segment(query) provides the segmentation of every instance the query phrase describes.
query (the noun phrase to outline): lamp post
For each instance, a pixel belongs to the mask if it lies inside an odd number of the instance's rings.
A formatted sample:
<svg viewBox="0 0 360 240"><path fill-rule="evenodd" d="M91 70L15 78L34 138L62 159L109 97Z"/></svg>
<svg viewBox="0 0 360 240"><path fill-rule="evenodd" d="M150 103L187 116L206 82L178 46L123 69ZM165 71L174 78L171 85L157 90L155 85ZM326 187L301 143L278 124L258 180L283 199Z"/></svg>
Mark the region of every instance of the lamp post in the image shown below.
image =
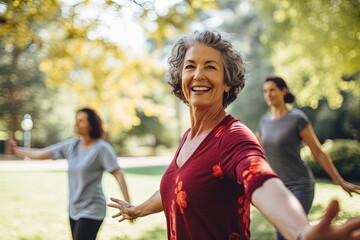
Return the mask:
<svg viewBox="0 0 360 240"><path fill-rule="evenodd" d="M31 117L30 114L25 114L21 123L21 126L24 132L24 138L23 136L24 144L24 148L30 148L31 146L31 131L33 127L33 122ZM29 158L28 157L24 157L24 160L29 160Z"/></svg>

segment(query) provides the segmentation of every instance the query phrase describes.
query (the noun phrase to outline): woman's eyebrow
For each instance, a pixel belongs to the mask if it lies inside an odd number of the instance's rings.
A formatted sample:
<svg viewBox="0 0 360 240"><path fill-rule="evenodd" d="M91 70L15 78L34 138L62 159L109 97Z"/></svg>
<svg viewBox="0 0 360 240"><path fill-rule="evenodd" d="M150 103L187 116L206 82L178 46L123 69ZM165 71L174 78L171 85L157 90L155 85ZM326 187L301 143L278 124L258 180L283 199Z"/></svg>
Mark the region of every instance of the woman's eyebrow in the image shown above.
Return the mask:
<svg viewBox="0 0 360 240"><path fill-rule="evenodd" d="M209 60L205 61L205 64L209 64L214 63L218 65L221 65L215 60ZM195 63L195 61L190 59L186 60L184 61L186 62Z"/></svg>

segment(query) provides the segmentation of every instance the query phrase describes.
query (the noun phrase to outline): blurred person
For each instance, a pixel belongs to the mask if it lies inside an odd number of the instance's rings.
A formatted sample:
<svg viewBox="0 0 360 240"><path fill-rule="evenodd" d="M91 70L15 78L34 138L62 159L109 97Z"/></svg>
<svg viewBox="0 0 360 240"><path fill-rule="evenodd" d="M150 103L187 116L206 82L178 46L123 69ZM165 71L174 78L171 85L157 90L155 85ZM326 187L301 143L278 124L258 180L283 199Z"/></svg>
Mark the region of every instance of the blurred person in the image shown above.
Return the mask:
<svg viewBox="0 0 360 240"><path fill-rule="evenodd" d="M265 101L271 109L271 114L265 114L261 119L259 123L259 130L257 136L264 150L265 156L271 167L281 179L289 190L297 197L307 214L308 214L313 203L315 188L315 178L307 162L302 160L300 154L300 150L304 143L309 147L316 161L328 174L334 182L342 187L350 196L354 193L360 194L360 187L345 181L341 176L334 165L329 155L324 152L307 116L300 109L294 108L289 108L286 104L295 102L295 96L290 92L286 83L283 79L277 76L268 76L263 85L263 92ZM278 240L286 239L278 232L276 234Z"/></svg>
<svg viewBox="0 0 360 240"><path fill-rule="evenodd" d="M355 239L350 237L360 230L360 217L338 226L333 226L331 222L339 210L338 201L332 201L321 221L316 225L310 224L305 213L296 197L287 189L265 160L262 149L255 135L241 122L225 112L225 108L236 99L237 95L244 86L245 72L245 65L241 56L233 47L231 42L215 31L196 32L180 38L173 47L171 55L168 60L170 80L173 94L188 105L192 126L185 132L173 159L162 177L160 189L144 202L136 206L116 198L111 197L112 202L107 205L120 211L112 216L120 221L131 220L151 214L164 211L166 219L168 240L209 239L250 239L250 204L254 205L287 239L301 240L306 239ZM356 239L360 239L359 231Z"/></svg>
<svg viewBox="0 0 360 240"><path fill-rule="evenodd" d="M122 170L119 166L117 159L117 155L111 145L102 139L104 132L101 118L93 109L87 108L78 109L76 116L75 131L78 137L71 138L42 149L27 148L17 147L15 141L12 141L12 152L17 155L24 156L34 159L67 159L68 163L69 191L69 214L72 237L75 240L91 240L95 239L106 214L106 201L102 187L102 176L104 171L111 173L115 178L126 201L130 202L127 186Z"/></svg>

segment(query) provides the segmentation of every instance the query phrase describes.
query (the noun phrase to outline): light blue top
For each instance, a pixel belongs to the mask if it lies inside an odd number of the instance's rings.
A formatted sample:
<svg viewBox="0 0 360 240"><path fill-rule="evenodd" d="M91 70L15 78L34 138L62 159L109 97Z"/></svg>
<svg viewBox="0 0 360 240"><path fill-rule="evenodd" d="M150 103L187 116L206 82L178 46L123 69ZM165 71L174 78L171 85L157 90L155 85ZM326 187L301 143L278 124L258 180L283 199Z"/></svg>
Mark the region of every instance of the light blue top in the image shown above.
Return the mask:
<svg viewBox="0 0 360 240"><path fill-rule="evenodd" d="M67 159L68 161L69 198L69 214L71 219L76 220L83 218L87 218L97 220L103 220L106 214L106 202L102 187L102 175L104 171L110 172L110 173L120 168L117 161L117 156L111 145L107 142L100 139L96 140L94 144L88 148L84 148L81 143L80 139L76 138L71 138L50 146L49 148L52 159Z"/></svg>
<svg viewBox="0 0 360 240"><path fill-rule="evenodd" d="M309 120L305 114L299 109L291 109L287 114L278 119L274 119L269 115L264 115L261 119L259 125L259 131L261 135L261 139L266 159L274 170L280 177L287 187L297 186L302 185L312 187L315 181L312 171L306 162L301 159L300 152L303 143L299 132L309 124Z"/></svg>

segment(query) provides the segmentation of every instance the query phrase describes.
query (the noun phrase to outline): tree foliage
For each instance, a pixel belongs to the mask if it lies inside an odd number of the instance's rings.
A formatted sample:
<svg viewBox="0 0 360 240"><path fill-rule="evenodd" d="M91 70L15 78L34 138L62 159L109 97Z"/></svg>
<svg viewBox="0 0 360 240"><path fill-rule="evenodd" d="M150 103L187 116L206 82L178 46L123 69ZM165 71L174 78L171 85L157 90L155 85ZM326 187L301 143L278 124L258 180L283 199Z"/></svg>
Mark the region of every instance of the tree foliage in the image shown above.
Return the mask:
<svg viewBox="0 0 360 240"><path fill-rule="evenodd" d="M34 121L49 129L36 134L45 138L44 132L57 136L61 125L56 122L59 118L64 125L78 107L87 105L98 110L104 119L112 139L123 140L128 132L136 135L151 134L157 138L155 142L166 142L166 136L158 134L182 123L174 124L177 117L174 112L178 107L165 82L166 74L165 62L173 42L178 35L200 27L217 28L234 34L234 42L248 61L249 75L244 92L240 93L239 98L230 108L230 112L255 130L259 116L267 109L262 97L262 82L267 74L274 73L283 76L296 96L298 105L317 108L319 102L328 104L331 109L325 112L330 116L332 109L338 109L345 104L340 111L353 112L348 119L349 129L355 129L351 124L358 119L359 105L348 99L358 102L360 96L359 45L359 2L349 0L319 1L280 0L260 1L249 0L235 1L206 0L168 1L153 0L103 1L81 0L70 1L50 0L18 0L8 1L0 0L0 133L8 128L10 138L19 127L23 115L30 112L34 117ZM139 27L143 33L142 51L118 43L130 37L132 25L125 28L123 19L131 14L131 22ZM118 34L111 38L108 33L115 30ZM215 16L224 18L224 23L220 27L221 20ZM48 119L41 118L48 113ZM333 124L339 121L334 119Z"/></svg>
<svg viewBox="0 0 360 240"><path fill-rule="evenodd" d="M317 108L319 100L326 98L331 109L338 109L343 102L342 92L346 93L351 92L358 97L360 96L360 24L360 2L351 0L320 1L304 0L306 1L272 0L270 1L254 1L260 8L268 30L261 38L264 45L268 48L271 55L271 59L277 74L288 80L292 89L297 95L297 101L299 105Z"/></svg>
<svg viewBox="0 0 360 240"><path fill-rule="evenodd" d="M266 48L261 44L260 37L264 32L265 30L260 20L260 12L256 10L251 2L243 1L224 1L220 4L224 9L225 20L220 27L223 31L228 32L233 34L233 41L236 47L240 52L246 63L248 73L244 89L240 93L237 100L228 108L231 114L238 118L254 131L256 131L258 125L258 121L261 115L266 111L267 107L263 98L262 91L262 84L267 74L273 70L270 63L266 57Z"/></svg>
<svg viewBox="0 0 360 240"><path fill-rule="evenodd" d="M237 117L255 131L257 131L258 123L259 119L268 109L263 98L262 90L262 86L266 76L271 74L278 73L283 69L279 67L276 59L268 57L271 54L277 54L277 52L273 52L271 47L285 41L291 43L298 40L287 36L287 30L278 26L278 23L268 19L265 13L269 14L272 9L261 9L256 7L260 3L257 1L222 1L219 7L223 10L224 21L220 27L224 31L234 34L233 40L236 46L240 51L246 60L249 72L244 89L239 95L238 99L229 107L230 113ZM301 107L309 117L321 142L323 142L327 139L343 138L360 139L360 131L358 122L360 118L360 101L355 89L348 92L342 91L338 92L343 100L341 106L336 109L329 108L329 103L327 99L317 99L318 104L316 108L303 105L298 104L297 107ZM295 89L292 76L282 76L289 81L290 90L297 96L298 103L302 100L297 93L310 90L308 88L304 88ZM310 56L313 48L321 47L322 42L313 42L313 45L319 44L309 49L304 48L300 58ZM262 39L270 33L269 29L274 37L268 39L267 45L263 43ZM282 62L285 69L296 62ZM323 53L331 56L332 52L332 47ZM326 81L322 81L322 88L327 88ZM350 25L354 25L354 19L348 19ZM298 20L296 21L306 21L306 19ZM352 40L347 44L353 44Z"/></svg>
<svg viewBox="0 0 360 240"><path fill-rule="evenodd" d="M87 105L98 110L105 119L108 131L116 137L122 131L128 131L135 126L140 126L147 117L151 118L156 117L162 122L173 116L168 103L164 102L165 98L159 100L158 95L166 94L164 81L165 75L165 68L162 57L164 53L159 54L158 48L165 46L168 40L177 36L179 32L187 30L188 22L197 18L199 13L204 9L215 7L214 1L183 1L175 2L165 10L160 11L157 1L97 1L81 0L77 1L43 0L17 0L13 1L0 1L0 44L5 54L0 57L0 64L8 59L10 69L15 69L24 63L19 62L22 54L30 54L39 61L30 67L40 70L44 77L38 80L44 83L49 89L62 88L68 89L69 98L76 96L78 101L74 109L80 106ZM103 17L111 16L116 24L120 24L124 14L130 12L134 15L132 20L147 32L146 41L150 51L140 54L133 53L130 49L120 45L103 33L110 30ZM20 102L5 101L5 105L13 111L4 113L9 115L15 125L19 126L20 119L25 110L17 106L28 106L32 103L22 98ZM19 77L20 71L5 76L16 76L17 82L10 82L5 78L1 78L2 84L8 81L11 86L4 87L11 99L15 91L24 93L24 78ZM127 32L123 32L118 38L128 38ZM16 127L7 127L13 136ZM35 89L35 85L25 85L29 87Z"/></svg>

